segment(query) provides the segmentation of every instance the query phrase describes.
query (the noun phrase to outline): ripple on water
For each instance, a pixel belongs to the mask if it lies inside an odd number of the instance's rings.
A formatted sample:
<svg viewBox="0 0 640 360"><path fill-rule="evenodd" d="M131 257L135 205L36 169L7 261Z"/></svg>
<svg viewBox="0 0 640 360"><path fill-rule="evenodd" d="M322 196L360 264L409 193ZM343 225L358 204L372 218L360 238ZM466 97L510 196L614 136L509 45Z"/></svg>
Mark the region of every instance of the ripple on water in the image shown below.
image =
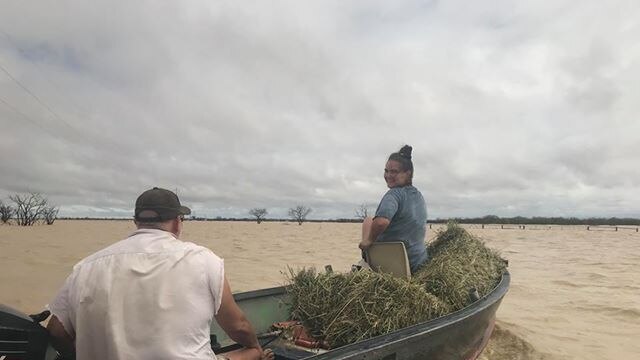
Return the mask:
<svg viewBox="0 0 640 360"><path fill-rule="evenodd" d="M626 321L637 322L640 318L640 309L621 307L614 306L594 305L582 305L575 308L582 311L584 311L599 314L610 317L620 320Z"/></svg>
<svg viewBox="0 0 640 360"><path fill-rule="evenodd" d="M604 284L602 285L593 285L594 287L599 288L614 290L640 290L640 286L628 285L608 285Z"/></svg>
<svg viewBox="0 0 640 360"><path fill-rule="evenodd" d="M574 283L570 281L566 280L553 280L552 283L556 285L559 285L563 287L574 288L578 288L583 287L583 285Z"/></svg>
<svg viewBox="0 0 640 360"><path fill-rule="evenodd" d="M591 273L587 273L589 281L590 280L603 280L608 278L607 276L599 273L589 272Z"/></svg>

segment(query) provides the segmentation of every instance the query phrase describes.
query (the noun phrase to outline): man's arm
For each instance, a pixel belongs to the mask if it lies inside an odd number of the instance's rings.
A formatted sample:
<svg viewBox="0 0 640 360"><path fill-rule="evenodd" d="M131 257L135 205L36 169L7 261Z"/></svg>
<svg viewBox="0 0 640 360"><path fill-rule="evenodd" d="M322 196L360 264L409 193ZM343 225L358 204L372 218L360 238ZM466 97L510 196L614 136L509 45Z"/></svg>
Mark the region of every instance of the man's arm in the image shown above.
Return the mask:
<svg viewBox="0 0 640 360"><path fill-rule="evenodd" d="M262 355L262 349L252 326L245 316L243 312L234 300L230 286L225 275L221 304L217 314L214 316L220 326L229 336L233 340L247 348L256 348Z"/></svg>
<svg viewBox="0 0 640 360"><path fill-rule="evenodd" d="M384 217L375 217L372 222L370 230L367 237L360 242L359 247L362 250L366 250L373 244L380 234L382 234L389 225L390 224L390 220Z"/></svg>
<svg viewBox="0 0 640 360"><path fill-rule="evenodd" d="M56 316L53 314L51 318L48 323L47 329L51 337L51 341L53 346L58 352L65 360L70 359L75 359L75 347L74 338L67 332L62 324Z"/></svg>

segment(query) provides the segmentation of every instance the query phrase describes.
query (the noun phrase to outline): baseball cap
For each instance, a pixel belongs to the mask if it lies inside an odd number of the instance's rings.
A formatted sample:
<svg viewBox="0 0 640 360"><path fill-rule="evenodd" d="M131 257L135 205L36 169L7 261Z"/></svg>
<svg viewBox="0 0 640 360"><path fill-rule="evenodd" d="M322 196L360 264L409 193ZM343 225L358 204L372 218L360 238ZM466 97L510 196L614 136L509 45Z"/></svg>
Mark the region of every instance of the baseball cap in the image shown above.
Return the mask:
<svg viewBox="0 0 640 360"><path fill-rule="evenodd" d="M135 208L135 219L140 222L154 222L170 220L182 215L188 215L192 212L188 207L182 206L176 194L169 190L156 187L144 192L137 198ZM141 217L141 212L145 211L147 210L156 216L147 216Z"/></svg>

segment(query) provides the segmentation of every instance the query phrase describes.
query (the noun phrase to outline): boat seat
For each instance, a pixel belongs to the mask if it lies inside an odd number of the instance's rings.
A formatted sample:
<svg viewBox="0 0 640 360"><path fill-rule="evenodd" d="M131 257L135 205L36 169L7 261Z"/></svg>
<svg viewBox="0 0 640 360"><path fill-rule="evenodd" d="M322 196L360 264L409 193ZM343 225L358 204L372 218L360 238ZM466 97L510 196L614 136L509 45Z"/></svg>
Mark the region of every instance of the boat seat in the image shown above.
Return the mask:
<svg viewBox="0 0 640 360"><path fill-rule="evenodd" d="M411 274L409 262L405 246L403 242L398 241L394 242L375 242L369 247L365 253L365 259L372 269L377 272L388 273L396 277L402 278L407 280L411 280Z"/></svg>

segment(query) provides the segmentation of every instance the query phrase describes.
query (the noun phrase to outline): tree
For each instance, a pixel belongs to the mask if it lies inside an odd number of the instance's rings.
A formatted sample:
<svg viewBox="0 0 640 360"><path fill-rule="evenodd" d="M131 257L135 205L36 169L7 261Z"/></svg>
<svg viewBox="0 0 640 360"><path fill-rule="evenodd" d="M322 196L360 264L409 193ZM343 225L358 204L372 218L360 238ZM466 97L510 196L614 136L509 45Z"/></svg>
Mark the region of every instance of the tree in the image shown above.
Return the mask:
<svg viewBox="0 0 640 360"><path fill-rule="evenodd" d="M43 219L47 225L52 225L57 218L58 212L59 212L59 208L51 206L50 207L46 207L43 211L42 215Z"/></svg>
<svg viewBox="0 0 640 360"><path fill-rule="evenodd" d="M263 221L266 216L268 212L266 208L254 208L249 211L249 214L255 217L257 221L258 225L259 224Z"/></svg>
<svg viewBox="0 0 640 360"><path fill-rule="evenodd" d="M14 209L9 205L4 204L1 200L0 203L0 221L2 221L2 223L6 223L10 220L14 213Z"/></svg>
<svg viewBox="0 0 640 360"><path fill-rule="evenodd" d="M363 203L364 204L360 204L358 208L355 209L355 217L359 219L364 220L368 215L368 209L367 205Z"/></svg>
<svg viewBox="0 0 640 360"><path fill-rule="evenodd" d="M15 215L18 225L25 226L32 226L42 216L44 211L47 206L47 200L38 193L30 193L26 194L18 194L9 196L9 199L15 203Z"/></svg>
<svg viewBox="0 0 640 360"><path fill-rule="evenodd" d="M297 221L300 226L304 221L305 221L307 216L312 210L311 208L306 207L302 205L297 205L296 207L292 208L290 208L288 213L291 218Z"/></svg>

